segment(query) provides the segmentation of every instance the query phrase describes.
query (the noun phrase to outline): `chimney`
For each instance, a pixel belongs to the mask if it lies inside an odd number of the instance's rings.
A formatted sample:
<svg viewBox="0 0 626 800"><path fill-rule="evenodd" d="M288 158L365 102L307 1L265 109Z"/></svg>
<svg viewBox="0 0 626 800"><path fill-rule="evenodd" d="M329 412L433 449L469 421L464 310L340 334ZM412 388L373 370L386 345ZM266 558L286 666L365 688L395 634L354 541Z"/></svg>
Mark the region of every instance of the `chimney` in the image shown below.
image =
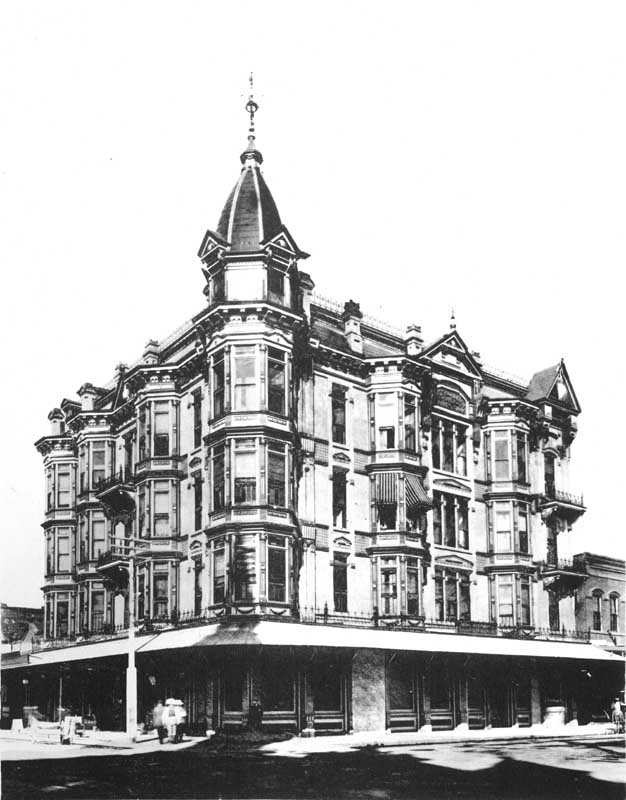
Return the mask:
<svg viewBox="0 0 626 800"><path fill-rule="evenodd" d="M344 332L350 348L353 352L363 355L363 343L361 333L361 321L363 314L361 313L359 304L350 299L344 305L344 311L342 317L344 324Z"/></svg>
<svg viewBox="0 0 626 800"><path fill-rule="evenodd" d="M142 356L144 363L149 364L154 364L158 363L159 359L159 345L158 341L152 339L147 342Z"/></svg>
<svg viewBox="0 0 626 800"><path fill-rule="evenodd" d="M81 411L89 411L93 410L95 400L97 396L97 392L94 386L90 383L84 383L79 389L77 393L81 401Z"/></svg>
<svg viewBox="0 0 626 800"><path fill-rule="evenodd" d="M424 342L421 333L421 326L414 324L412 324L407 326L405 337L407 353L410 356L417 356L423 348Z"/></svg>
<svg viewBox="0 0 626 800"><path fill-rule="evenodd" d="M53 408L47 417L51 423L51 436L58 436L64 433L64 422L65 418L63 412L58 408Z"/></svg>

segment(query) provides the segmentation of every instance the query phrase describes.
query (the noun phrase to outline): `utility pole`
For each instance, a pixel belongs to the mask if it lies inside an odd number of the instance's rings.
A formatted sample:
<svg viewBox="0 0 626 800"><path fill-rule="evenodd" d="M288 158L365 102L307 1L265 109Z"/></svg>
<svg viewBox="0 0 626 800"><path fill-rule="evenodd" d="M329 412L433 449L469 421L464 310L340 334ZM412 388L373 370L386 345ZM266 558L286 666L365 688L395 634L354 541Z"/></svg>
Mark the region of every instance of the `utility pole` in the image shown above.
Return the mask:
<svg viewBox="0 0 626 800"><path fill-rule="evenodd" d="M126 673L126 732L131 742L135 742L137 735L137 672L135 662L135 546L134 537L131 537L129 542L128 577L128 590L129 596L128 600L129 622L128 647L128 665Z"/></svg>

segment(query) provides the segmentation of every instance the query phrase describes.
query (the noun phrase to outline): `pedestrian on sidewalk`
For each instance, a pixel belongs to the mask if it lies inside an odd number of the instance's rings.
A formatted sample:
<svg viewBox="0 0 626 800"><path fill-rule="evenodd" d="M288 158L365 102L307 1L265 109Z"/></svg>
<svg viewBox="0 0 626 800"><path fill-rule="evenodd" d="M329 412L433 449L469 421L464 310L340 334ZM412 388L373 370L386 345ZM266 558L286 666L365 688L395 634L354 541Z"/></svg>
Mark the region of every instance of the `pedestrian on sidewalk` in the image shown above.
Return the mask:
<svg viewBox="0 0 626 800"><path fill-rule="evenodd" d="M615 726L616 724L616 733L624 733L624 715L621 703L619 697L616 697L614 702L612 706L612 721Z"/></svg>
<svg viewBox="0 0 626 800"><path fill-rule="evenodd" d="M175 702L176 715L177 719L176 740L177 743L182 742L187 720L187 712L182 701L178 699Z"/></svg>
<svg viewBox="0 0 626 800"><path fill-rule="evenodd" d="M167 729L168 739L171 743L175 743L176 740L178 716L176 708L176 701L173 697L166 700L166 705L164 713L164 723Z"/></svg>
<svg viewBox="0 0 626 800"><path fill-rule="evenodd" d="M163 744L163 742L167 736L167 729L164 723L164 715L165 707L159 698L152 712L152 725L158 735L160 744Z"/></svg>

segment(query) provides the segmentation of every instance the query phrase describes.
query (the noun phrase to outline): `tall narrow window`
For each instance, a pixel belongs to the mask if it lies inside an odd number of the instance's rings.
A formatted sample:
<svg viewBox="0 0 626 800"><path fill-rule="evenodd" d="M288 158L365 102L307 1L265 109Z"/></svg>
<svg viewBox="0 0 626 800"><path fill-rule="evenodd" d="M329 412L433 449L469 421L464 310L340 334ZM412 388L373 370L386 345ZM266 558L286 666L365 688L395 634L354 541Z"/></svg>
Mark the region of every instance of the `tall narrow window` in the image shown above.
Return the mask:
<svg viewBox="0 0 626 800"><path fill-rule="evenodd" d="M547 453L544 456L544 483L545 493L548 498L553 498L555 495L555 458L553 454Z"/></svg>
<svg viewBox="0 0 626 800"><path fill-rule="evenodd" d="M169 421L169 401L159 401L154 404L154 446L153 450L154 456L159 456L161 457L170 455L170 437L169 432L170 428Z"/></svg>
<svg viewBox="0 0 626 800"><path fill-rule="evenodd" d="M333 555L333 586L334 606L335 612L347 612L348 607L347 564L348 554L335 552Z"/></svg>
<svg viewBox="0 0 626 800"><path fill-rule="evenodd" d="M443 458L442 469L445 471L454 472L454 424L448 421L443 421Z"/></svg>
<svg viewBox="0 0 626 800"><path fill-rule="evenodd" d="M156 537L166 537L171 535L170 522L170 481L154 481L154 498L153 513L154 517L153 534Z"/></svg>
<svg viewBox="0 0 626 800"><path fill-rule="evenodd" d="M201 558L196 558L194 561L194 615L199 616L202 612L202 562Z"/></svg>
<svg viewBox="0 0 626 800"><path fill-rule="evenodd" d="M610 609L610 625L609 627L611 632L617 632L619 629L619 596L615 594L611 594L609 599Z"/></svg>
<svg viewBox="0 0 626 800"><path fill-rule="evenodd" d="M432 456L432 462L435 469L441 469L441 420L435 419L432 425L432 432L431 436L432 440L431 444Z"/></svg>
<svg viewBox="0 0 626 800"><path fill-rule="evenodd" d="M466 438L466 426L462 425L455 425L455 432L456 439L455 444L455 472L460 475L465 476L467 473L467 462L466 451L467 447Z"/></svg>
<svg viewBox="0 0 626 800"><path fill-rule="evenodd" d="M412 452L416 452L416 407L414 395L404 394L404 446L407 451Z"/></svg>
<svg viewBox="0 0 626 800"><path fill-rule="evenodd" d="M521 483L527 483L527 445L526 434L517 431L517 480Z"/></svg>
<svg viewBox="0 0 626 800"><path fill-rule="evenodd" d="M530 590L530 577L526 575L522 575L520 578L520 621L522 625L529 626L531 623L531 613Z"/></svg>
<svg viewBox="0 0 626 800"><path fill-rule="evenodd" d="M456 526L455 503L454 497L449 495L443 495L444 499L444 544L449 547L456 547Z"/></svg>
<svg viewBox="0 0 626 800"><path fill-rule="evenodd" d="M379 450L394 449L396 446L396 428L398 421L398 400L396 392L385 392L376 394L376 424L378 428L378 442L377 446Z"/></svg>
<svg viewBox="0 0 626 800"><path fill-rule="evenodd" d="M441 545L442 541L442 495L438 492L434 492L433 517L433 536L435 544Z"/></svg>
<svg viewBox="0 0 626 800"><path fill-rule="evenodd" d="M518 525L519 547L519 551L524 554L528 554L529 550L528 525L528 508L524 505L520 505L518 509Z"/></svg>
<svg viewBox="0 0 626 800"><path fill-rule="evenodd" d="M200 474L195 474L193 480L194 502L194 530L197 531L202 528L202 478Z"/></svg>
<svg viewBox="0 0 626 800"><path fill-rule="evenodd" d="M448 621L467 620L471 619L469 574L449 568L435 567L435 616L438 621Z"/></svg>
<svg viewBox="0 0 626 800"><path fill-rule="evenodd" d="M558 556L557 533L556 528L554 524L548 524L547 529L547 563L554 566L558 564Z"/></svg>
<svg viewBox="0 0 626 800"><path fill-rule="evenodd" d="M105 476L105 454L106 442L92 442L91 447L91 489L95 491Z"/></svg>
<svg viewBox="0 0 626 800"><path fill-rule="evenodd" d="M469 549L469 532L468 509L468 500L465 498L458 498L457 521L457 547L464 549Z"/></svg>
<svg viewBox="0 0 626 800"><path fill-rule="evenodd" d="M381 558L380 580L381 584L380 592L381 598L381 612L386 615L393 615L397 613L397 566L395 558Z"/></svg>
<svg viewBox="0 0 626 800"><path fill-rule="evenodd" d="M559 602L558 598L554 592L550 591L548 593L548 605L549 627L551 631L558 631L560 627L560 619Z"/></svg>
<svg viewBox="0 0 626 800"><path fill-rule="evenodd" d="M495 464L495 480L510 480L509 444L509 431L494 431L494 438Z"/></svg>
<svg viewBox="0 0 626 800"><path fill-rule="evenodd" d="M253 601L255 598L256 580L256 547L254 535L246 534L241 534L236 537L234 556L234 589L236 601Z"/></svg>
<svg viewBox="0 0 626 800"><path fill-rule="evenodd" d="M224 444L214 448L213 455L213 510L218 511L224 508L225 504L225 451Z"/></svg>
<svg viewBox="0 0 626 800"><path fill-rule="evenodd" d="M202 438L202 395L200 390L193 392L193 426L194 448L197 448L201 446Z"/></svg>
<svg viewBox="0 0 626 800"><path fill-rule="evenodd" d="M138 492L138 521L139 537L143 538L146 532L146 489L143 485Z"/></svg>
<svg viewBox="0 0 626 800"><path fill-rule="evenodd" d="M56 614L56 638L66 638L69 634L69 597L67 593L60 593L57 595Z"/></svg>
<svg viewBox="0 0 626 800"><path fill-rule="evenodd" d="M419 563L417 559L411 558L407 558L407 614L414 616L420 615L419 579Z"/></svg>
<svg viewBox="0 0 626 800"><path fill-rule="evenodd" d="M54 505L54 473L53 469L48 469L46 475L47 499L46 510L51 510Z"/></svg>
<svg viewBox="0 0 626 800"><path fill-rule="evenodd" d="M461 575L459 582L459 619L465 621L469 621L471 617L470 586L469 575Z"/></svg>
<svg viewBox="0 0 626 800"><path fill-rule="evenodd" d="M57 572L70 572L70 528L62 528L58 530L57 541Z"/></svg>
<svg viewBox="0 0 626 800"><path fill-rule="evenodd" d="M602 631L602 592L599 590L594 590L592 597L592 607L593 611L592 618L592 629L595 631Z"/></svg>
<svg viewBox="0 0 626 800"><path fill-rule="evenodd" d="M145 616L146 607L145 603L146 587L146 578L143 572L138 575L137 582L137 616L139 620L143 619Z"/></svg>
<svg viewBox="0 0 626 800"><path fill-rule="evenodd" d="M285 414L285 353L278 349L269 347L268 350L268 411L281 415Z"/></svg>
<svg viewBox="0 0 626 800"><path fill-rule="evenodd" d="M223 268L214 274L212 281L212 290L213 302L217 303L225 300L225 274Z"/></svg>
<svg viewBox="0 0 626 800"><path fill-rule="evenodd" d="M286 505L286 494L285 490L286 480L286 471L285 464L286 458L284 445L279 443L270 442L268 446L268 504L283 507Z"/></svg>
<svg viewBox="0 0 626 800"><path fill-rule="evenodd" d="M87 519L87 515L84 513L79 515L79 562L82 563L88 560L89 554L88 524Z"/></svg>
<svg viewBox="0 0 626 800"><path fill-rule="evenodd" d="M514 625L514 604L513 575L509 574L497 575L498 585L498 622L500 626L510 627Z"/></svg>
<svg viewBox="0 0 626 800"><path fill-rule="evenodd" d="M92 632L101 632L104 625L105 607L105 592L101 590L96 591L92 591L91 598L91 621L90 628Z"/></svg>
<svg viewBox="0 0 626 800"><path fill-rule="evenodd" d="M92 512L91 518L92 540L92 559L98 559L104 552L106 548L106 520L101 512Z"/></svg>
<svg viewBox="0 0 626 800"><path fill-rule="evenodd" d="M138 456L140 462L147 457L146 445L147 421L147 408L145 405L139 410L138 425Z"/></svg>
<svg viewBox="0 0 626 800"><path fill-rule="evenodd" d="M225 544L223 540L214 542L213 559L213 604L223 603L225 598Z"/></svg>
<svg viewBox="0 0 626 800"><path fill-rule="evenodd" d="M495 503L495 552L500 553L509 553L513 551L512 544L511 509L509 502Z"/></svg>
<svg viewBox="0 0 626 800"><path fill-rule="evenodd" d="M346 475L345 471L338 469L333 469L332 484L333 522L334 526L340 528L347 528L346 500Z"/></svg>
<svg viewBox="0 0 626 800"><path fill-rule="evenodd" d="M280 271L272 267L268 267L268 299L272 302L280 304L284 304L284 274Z"/></svg>
<svg viewBox="0 0 626 800"><path fill-rule="evenodd" d="M256 502L256 460L255 439L240 439L235 441L234 474L235 472L234 485L234 500L235 504L243 504Z"/></svg>
<svg viewBox="0 0 626 800"><path fill-rule="evenodd" d="M286 602L287 570L287 557L286 538L284 537L270 535L268 538L268 600L274 602Z"/></svg>
<svg viewBox="0 0 626 800"><path fill-rule="evenodd" d="M256 348L252 346L239 346L234 349L234 408L238 411L254 410L258 407L256 372Z"/></svg>
<svg viewBox="0 0 626 800"><path fill-rule="evenodd" d="M217 417L223 414L225 409L224 396L225 380L224 353L222 350L218 355L214 356L213 368L212 372L213 376L213 416Z"/></svg>
<svg viewBox="0 0 626 800"><path fill-rule="evenodd" d="M332 427L332 441L341 444L345 444L346 440L346 416L345 412L346 400L346 387L336 384L332 384L331 399Z"/></svg>
<svg viewBox="0 0 626 800"><path fill-rule="evenodd" d="M66 508L70 506L70 469L69 465L60 465L57 477L57 507L62 508Z"/></svg>
<svg viewBox="0 0 626 800"><path fill-rule="evenodd" d="M164 572L155 572L153 576L153 617L160 619L167 617L169 612L168 593L168 574Z"/></svg>

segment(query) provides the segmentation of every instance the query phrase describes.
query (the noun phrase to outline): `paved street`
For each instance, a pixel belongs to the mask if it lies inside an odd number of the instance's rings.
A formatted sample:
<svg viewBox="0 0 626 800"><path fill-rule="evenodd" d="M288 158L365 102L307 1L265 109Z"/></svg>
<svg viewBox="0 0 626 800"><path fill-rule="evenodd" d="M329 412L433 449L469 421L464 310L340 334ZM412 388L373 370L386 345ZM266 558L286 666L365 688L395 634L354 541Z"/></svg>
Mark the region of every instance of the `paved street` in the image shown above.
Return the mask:
<svg viewBox="0 0 626 800"><path fill-rule="evenodd" d="M368 747L342 751L277 753L271 746L253 750L228 752L213 743L203 742L180 749L171 745L130 754L105 749L81 757L65 758L54 747L55 758L4 761L2 771L2 797L7 798L189 798L201 797L248 798L418 798L428 800L438 798L539 798L594 798L622 800L625 792L624 739L615 736L571 741L521 741L416 745L404 747Z"/></svg>

